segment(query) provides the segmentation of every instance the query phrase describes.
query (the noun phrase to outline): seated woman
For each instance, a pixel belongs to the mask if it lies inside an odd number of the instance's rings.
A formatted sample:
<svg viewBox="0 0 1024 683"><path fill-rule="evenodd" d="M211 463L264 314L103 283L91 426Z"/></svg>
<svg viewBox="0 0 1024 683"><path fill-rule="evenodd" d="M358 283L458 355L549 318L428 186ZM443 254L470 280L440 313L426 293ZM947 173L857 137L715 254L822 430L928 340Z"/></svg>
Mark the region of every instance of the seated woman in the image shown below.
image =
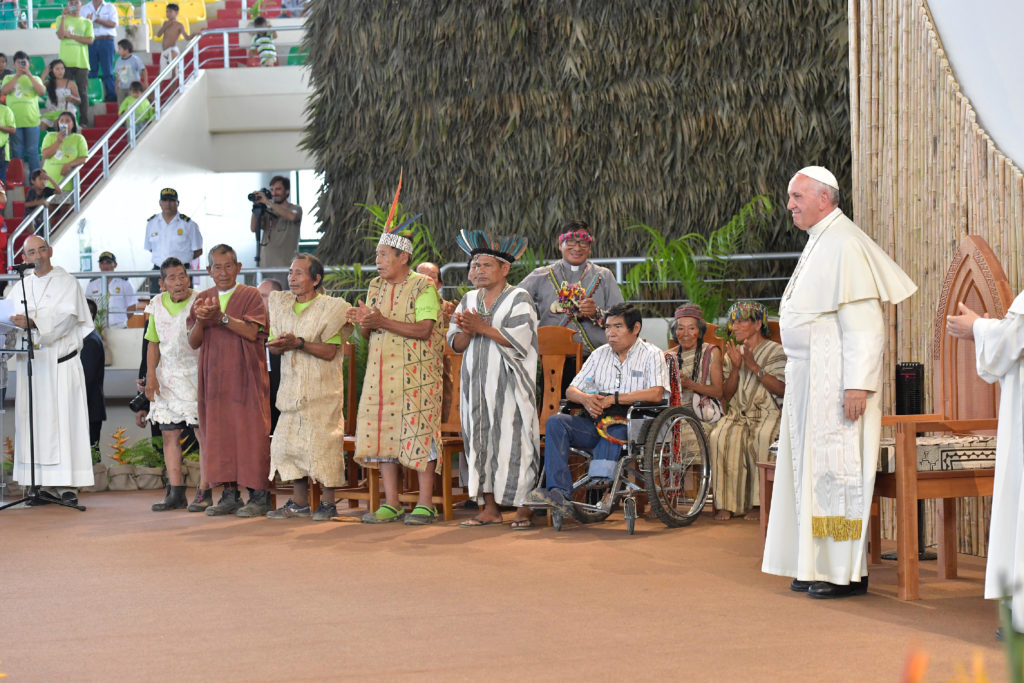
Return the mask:
<svg viewBox="0 0 1024 683"><path fill-rule="evenodd" d="M728 374L723 387L723 398L729 402L727 412L709 435L716 520L727 520L736 515L746 515L748 519L757 519L750 511L759 504L758 477L756 462L767 457L770 444L778 438L785 373L786 356L781 345L768 339L767 315L764 306L755 302L736 302L728 311L728 329L735 341L726 342L725 370Z"/></svg>
<svg viewBox="0 0 1024 683"><path fill-rule="evenodd" d="M84 137L78 131L78 127L73 115L65 111L60 114L57 120L57 131L47 133L42 142L43 170L50 176L60 189L69 189L62 186L64 179L75 168L85 163L88 153L88 145Z"/></svg>
<svg viewBox="0 0 1024 683"><path fill-rule="evenodd" d="M720 348L703 341L708 326L702 317L702 309L697 304L689 303L677 308L670 329L679 346L666 352L666 361L669 371L671 390L670 405L692 405L694 393L715 399L721 399L723 390L723 363ZM703 422L705 433L709 432L712 423Z"/></svg>

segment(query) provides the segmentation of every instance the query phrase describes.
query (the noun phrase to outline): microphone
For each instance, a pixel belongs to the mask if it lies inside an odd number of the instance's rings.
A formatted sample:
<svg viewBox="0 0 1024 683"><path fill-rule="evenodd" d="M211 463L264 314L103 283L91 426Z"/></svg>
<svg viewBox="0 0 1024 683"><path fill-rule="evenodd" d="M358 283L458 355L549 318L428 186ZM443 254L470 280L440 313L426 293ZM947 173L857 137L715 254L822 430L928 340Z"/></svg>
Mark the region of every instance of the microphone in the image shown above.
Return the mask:
<svg viewBox="0 0 1024 683"><path fill-rule="evenodd" d="M25 262L27 263L16 264L11 266L10 269L15 272L22 274L26 271L35 268L36 264L32 262Z"/></svg>

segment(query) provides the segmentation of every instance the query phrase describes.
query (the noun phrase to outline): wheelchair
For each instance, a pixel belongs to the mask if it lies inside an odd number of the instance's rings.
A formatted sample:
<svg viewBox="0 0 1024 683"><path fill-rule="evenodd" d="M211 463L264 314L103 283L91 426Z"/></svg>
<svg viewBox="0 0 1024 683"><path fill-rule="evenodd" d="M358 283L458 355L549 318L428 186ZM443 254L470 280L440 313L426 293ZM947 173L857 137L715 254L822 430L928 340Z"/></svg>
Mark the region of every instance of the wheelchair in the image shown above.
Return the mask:
<svg viewBox="0 0 1024 683"><path fill-rule="evenodd" d="M604 521L621 502L628 534L634 535L637 515L637 495L646 494L652 511L670 529L687 526L695 521L704 508L710 491L711 467L707 437L691 409L686 406L669 406L663 403L635 403L628 407L626 414L627 438L611 477L593 477L588 472L592 454L571 447L570 469L574 475L572 490L573 518L584 524ZM563 515L559 510L540 504L526 503L530 508L550 508L552 524L556 531L562 531Z"/></svg>

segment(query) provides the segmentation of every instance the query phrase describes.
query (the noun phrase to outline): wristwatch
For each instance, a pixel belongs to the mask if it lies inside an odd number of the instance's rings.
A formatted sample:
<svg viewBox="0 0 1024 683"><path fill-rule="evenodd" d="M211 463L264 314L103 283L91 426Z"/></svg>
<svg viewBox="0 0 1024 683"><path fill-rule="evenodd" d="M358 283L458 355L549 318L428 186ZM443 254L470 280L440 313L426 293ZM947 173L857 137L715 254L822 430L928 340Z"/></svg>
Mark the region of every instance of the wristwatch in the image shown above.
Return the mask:
<svg viewBox="0 0 1024 683"><path fill-rule="evenodd" d="M759 380L763 378L764 377L766 373L764 368L762 367L756 374L756 375Z"/></svg>
<svg viewBox="0 0 1024 683"><path fill-rule="evenodd" d="M226 326L229 322L229 318L227 314L226 313L221 316L220 321L220 325Z"/></svg>

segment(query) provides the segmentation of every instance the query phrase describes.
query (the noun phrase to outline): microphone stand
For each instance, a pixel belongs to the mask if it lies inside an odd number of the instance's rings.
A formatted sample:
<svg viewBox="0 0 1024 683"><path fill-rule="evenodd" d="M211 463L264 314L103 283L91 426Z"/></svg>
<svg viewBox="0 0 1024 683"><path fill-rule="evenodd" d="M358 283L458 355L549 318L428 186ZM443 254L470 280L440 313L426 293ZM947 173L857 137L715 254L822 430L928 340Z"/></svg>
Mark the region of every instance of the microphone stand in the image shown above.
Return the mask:
<svg viewBox="0 0 1024 683"><path fill-rule="evenodd" d="M33 506L53 504L85 511L87 507L55 499L43 498L35 480L35 461L34 438L35 426L34 417L33 382L33 371L34 351L27 299L27 291L24 284L26 267L14 267L19 274L22 290L24 311L27 327L25 336L28 386L29 438L30 468L30 487L27 494L19 500L0 506L0 511L24 503L28 503Z"/></svg>

